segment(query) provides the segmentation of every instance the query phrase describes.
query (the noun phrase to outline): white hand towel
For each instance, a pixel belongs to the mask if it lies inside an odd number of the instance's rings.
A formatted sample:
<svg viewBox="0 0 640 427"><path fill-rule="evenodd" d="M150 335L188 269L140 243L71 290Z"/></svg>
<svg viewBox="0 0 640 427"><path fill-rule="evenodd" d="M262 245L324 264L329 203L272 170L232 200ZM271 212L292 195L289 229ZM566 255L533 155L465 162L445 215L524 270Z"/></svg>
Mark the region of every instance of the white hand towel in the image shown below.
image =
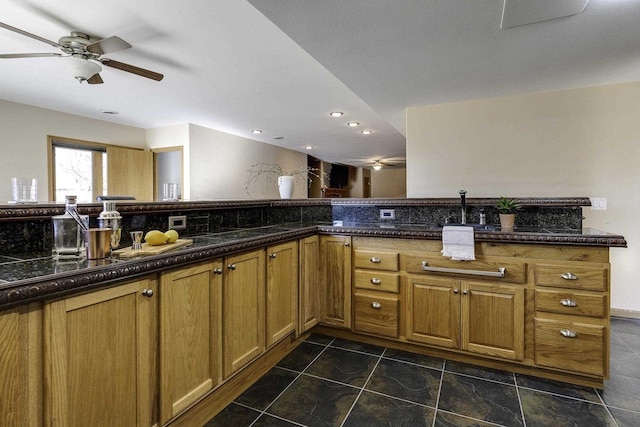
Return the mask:
<svg viewBox="0 0 640 427"><path fill-rule="evenodd" d="M442 252L443 256L449 257L453 260L475 260L474 231L473 227L457 226L444 226L442 232L442 237L443 247Z"/></svg>

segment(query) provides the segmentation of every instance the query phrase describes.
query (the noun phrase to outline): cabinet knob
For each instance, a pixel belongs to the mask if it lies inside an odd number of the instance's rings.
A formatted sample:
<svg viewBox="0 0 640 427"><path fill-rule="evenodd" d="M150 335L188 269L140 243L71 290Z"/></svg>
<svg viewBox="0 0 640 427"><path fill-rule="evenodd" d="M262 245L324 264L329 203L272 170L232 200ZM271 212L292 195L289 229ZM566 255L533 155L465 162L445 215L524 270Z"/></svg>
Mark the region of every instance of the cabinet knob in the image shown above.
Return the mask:
<svg viewBox="0 0 640 427"><path fill-rule="evenodd" d="M350 245L350 243L349 242L345 242L344 245L345 247L349 247Z"/></svg>
<svg viewBox="0 0 640 427"><path fill-rule="evenodd" d="M228 269L232 270L236 270L236 265L234 264L228 264Z"/></svg>
<svg viewBox="0 0 640 427"><path fill-rule="evenodd" d="M214 268L213 272L216 274L220 274L218 275L222 274L222 268Z"/></svg>
<svg viewBox="0 0 640 427"><path fill-rule="evenodd" d="M578 278L576 275L570 272L565 273L561 274L561 278L565 280L577 280Z"/></svg>
<svg viewBox="0 0 640 427"><path fill-rule="evenodd" d="M370 262L375 263L380 263L381 261L379 257L371 257L370 260Z"/></svg>
<svg viewBox="0 0 640 427"><path fill-rule="evenodd" d="M271 259L275 259L277 257L277 253L270 253L269 256Z"/></svg>
<svg viewBox="0 0 640 427"><path fill-rule="evenodd" d="M561 335L567 338L575 338L577 337L577 333L574 331L567 329L563 329L559 331Z"/></svg>
<svg viewBox="0 0 640 427"><path fill-rule="evenodd" d="M561 299L560 302L561 305L567 307L576 307L577 305L578 304L574 301L570 299Z"/></svg>
<svg viewBox="0 0 640 427"><path fill-rule="evenodd" d="M465 289L462 293L464 294L462 295L467 295L468 293L467 289L466 291Z"/></svg>
<svg viewBox="0 0 640 427"><path fill-rule="evenodd" d="M454 294L458 294L459 293L459 289L455 288L453 290Z"/></svg>
<svg viewBox="0 0 640 427"><path fill-rule="evenodd" d="M371 307L375 309L379 309L381 308L381 304L378 302L372 302L371 305Z"/></svg>
<svg viewBox="0 0 640 427"><path fill-rule="evenodd" d="M142 295L148 298L152 297L154 293L152 289L149 289L147 288L142 291Z"/></svg>
<svg viewBox="0 0 640 427"><path fill-rule="evenodd" d="M381 279L377 278L372 278L371 281L372 284L377 285L381 284Z"/></svg>

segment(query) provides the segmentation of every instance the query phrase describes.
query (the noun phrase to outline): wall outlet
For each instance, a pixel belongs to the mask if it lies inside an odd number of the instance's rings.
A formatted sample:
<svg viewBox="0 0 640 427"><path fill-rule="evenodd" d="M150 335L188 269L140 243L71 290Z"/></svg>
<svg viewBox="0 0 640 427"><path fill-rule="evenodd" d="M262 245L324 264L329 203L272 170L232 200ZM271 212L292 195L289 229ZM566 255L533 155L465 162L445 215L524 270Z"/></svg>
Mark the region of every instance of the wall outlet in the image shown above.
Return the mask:
<svg viewBox="0 0 640 427"><path fill-rule="evenodd" d="M605 198L590 198L591 202L591 209L594 210L607 210L607 199Z"/></svg>
<svg viewBox="0 0 640 427"><path fill-rule="evenodd" d="M168 221L168 228L171 229L178 230L182 229L186 229L186 216L169 216Z"/></svg>
<svg viewBox="0 0 640 427"><path fill-rule="evenodd" d="M386 219L391 220L395 219L395 210L393 209L381 209L380 212L380 219Z"/></svg>

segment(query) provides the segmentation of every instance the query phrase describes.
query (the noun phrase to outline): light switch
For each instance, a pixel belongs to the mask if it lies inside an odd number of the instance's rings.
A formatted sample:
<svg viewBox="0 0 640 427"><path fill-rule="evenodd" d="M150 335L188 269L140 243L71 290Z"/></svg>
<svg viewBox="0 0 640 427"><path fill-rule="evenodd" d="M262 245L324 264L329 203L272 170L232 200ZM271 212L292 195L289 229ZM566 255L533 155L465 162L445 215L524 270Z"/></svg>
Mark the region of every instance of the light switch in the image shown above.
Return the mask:
<svg viewBox="0 0 640 427"><path fill-rule="evenodd" d="M607 210L607 199L605 198L590 198L591 202L591 209L594 210Z"/></svg>

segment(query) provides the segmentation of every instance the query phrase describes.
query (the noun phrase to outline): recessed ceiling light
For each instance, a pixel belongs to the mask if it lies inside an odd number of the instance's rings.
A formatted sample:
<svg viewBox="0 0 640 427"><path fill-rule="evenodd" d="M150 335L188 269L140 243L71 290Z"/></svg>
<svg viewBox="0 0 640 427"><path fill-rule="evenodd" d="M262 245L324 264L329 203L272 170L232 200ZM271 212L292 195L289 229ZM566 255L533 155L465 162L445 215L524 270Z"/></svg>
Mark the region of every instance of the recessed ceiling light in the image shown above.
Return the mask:
<svg viewBox="0 0 640 427"><path fill-rule="evenodd" d="M363 130L360 132L364 135L369 135L373 133L373 131L371 130Z"/></svg>
<svg viewBox="0 0 640 427"><path fill-rule="evenodd" d="M283 139L285 138L281 136L277 136L272 139L279 140Z"/></svg>
<svg viewBox="0 0 640 427"><path fill-rule="evenodd" d="M315 147L311 145L310 145L306 145L304 148L308 150L311 150Z"/></svg>
<svg viewBox="0 0 640 427"><path fill-rule="evenodd" d="M116 111L112 110L108 110L104 109L106 110L101 110L101 113L109 115L117 115L120 114Z"/></svg>
<svg viewBox="0 0 640 427"><path fill-rule="evenodd" d="M346 124L348 125L346 126L352 127L356 127L360 125L360 123L358 122L350 122Z"/></svg>
<svg viewBox="0 0 640 427"><path fill-rule="evenodd" d="M332 117L340 117L345 114L342 112L334 111L336 112L331 112L330 115Z"/></svg>
<svg viewBox="0 0 640 427"><path fill-rule="evenodd" d="M257 129L255 129L251 131L251 133L256 134L260 134L264 131Z"/></svg>

